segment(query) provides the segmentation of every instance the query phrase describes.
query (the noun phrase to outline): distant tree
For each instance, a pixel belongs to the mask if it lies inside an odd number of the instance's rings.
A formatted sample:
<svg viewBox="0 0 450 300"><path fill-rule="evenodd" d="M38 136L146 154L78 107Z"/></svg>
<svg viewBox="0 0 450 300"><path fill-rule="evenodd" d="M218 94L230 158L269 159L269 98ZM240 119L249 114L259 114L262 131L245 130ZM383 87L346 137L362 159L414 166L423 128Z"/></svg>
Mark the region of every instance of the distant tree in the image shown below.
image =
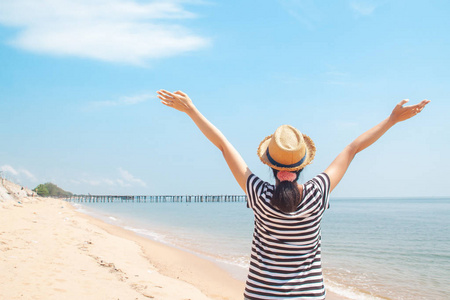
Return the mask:
<svg viewBox="0 0 450 300"><path fill-rule="evenodd" d="M37 194L41 196L60 197L67 197L72 196L72 193L64 190L60 188L56 185L52 183L48 182L48 183L38 185L34 190Z"/></svg>
<svg viewBox="0 0 450 300"><path fill-rule="evenodd" d="M51 183L46 183L45 185L48 191L50 196L57 196L59 194L59 190L60 190L55 184Z"/></svg>
<svg viewBox="0 0 450 300"><path fill-rule="evenodd" d="M45 197L49 196L49 192L47 188L44 184L40 184L32 191L34 191L40 196Z"/></svg>

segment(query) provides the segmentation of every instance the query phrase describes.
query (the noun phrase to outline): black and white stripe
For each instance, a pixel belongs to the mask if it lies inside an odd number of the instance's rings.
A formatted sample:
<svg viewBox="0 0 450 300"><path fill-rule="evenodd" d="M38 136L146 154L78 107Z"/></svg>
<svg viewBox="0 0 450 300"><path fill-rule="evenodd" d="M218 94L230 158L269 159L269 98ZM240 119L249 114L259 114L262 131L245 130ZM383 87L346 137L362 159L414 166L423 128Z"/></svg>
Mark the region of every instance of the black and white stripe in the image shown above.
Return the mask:
<svg viewBox="0 0 450 300"><path fill-rule="evenodd" d="M247 193L248 199L247 206L254 211L255 219L250 266L244 294L246 298L251 300L262 299L325 299L325 290L323 282L321 259L321 233L320 224L324 210L329 207L329 194L330 182L327 174L322 173L303 185L303 194L302 199L296 211L291 213L284 213L271 205L270 202L275 186L263 181L253 174L247 179Z"/></svg>

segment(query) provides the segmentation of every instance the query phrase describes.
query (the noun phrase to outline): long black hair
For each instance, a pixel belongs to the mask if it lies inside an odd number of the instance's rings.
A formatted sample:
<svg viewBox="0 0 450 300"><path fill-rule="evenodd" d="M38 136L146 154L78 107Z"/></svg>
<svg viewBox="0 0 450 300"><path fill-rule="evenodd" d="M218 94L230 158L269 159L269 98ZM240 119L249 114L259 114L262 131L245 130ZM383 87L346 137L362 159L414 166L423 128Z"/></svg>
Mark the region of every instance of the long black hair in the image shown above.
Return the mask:
<svg viewBox="0 0 450 300"><path fill-rule="evenodd" d="M303 169L296 171L290 171L296 174L295 180L291 182L289 181L284 181L280 182L277 177L279 171L275 169L272 169L276 182L276 186L271 200L271 204L280 210L286 213L290 213L296 210L301 200L301 196L297 181L301 172Z"/></svg>

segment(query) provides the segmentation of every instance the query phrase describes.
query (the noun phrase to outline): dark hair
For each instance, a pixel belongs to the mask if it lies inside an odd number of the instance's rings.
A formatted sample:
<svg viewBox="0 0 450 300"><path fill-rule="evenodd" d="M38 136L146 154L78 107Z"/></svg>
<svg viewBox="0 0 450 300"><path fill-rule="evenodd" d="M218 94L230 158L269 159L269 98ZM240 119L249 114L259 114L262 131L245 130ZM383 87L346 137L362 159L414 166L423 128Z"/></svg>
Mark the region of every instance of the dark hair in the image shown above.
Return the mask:
<svg viewBox="0 0 450 300"><path fill-rule="evenodd" d="M291 182L287 181L280 182L277 177L279 171L275 169L272 169L277 184L271 200L271 204L283 212L288 213L295 211L300 203L301 199L301 195L299 190L297 181L301 172L303 169L296 171L290 171L296 174L295 180Z"/></svg>

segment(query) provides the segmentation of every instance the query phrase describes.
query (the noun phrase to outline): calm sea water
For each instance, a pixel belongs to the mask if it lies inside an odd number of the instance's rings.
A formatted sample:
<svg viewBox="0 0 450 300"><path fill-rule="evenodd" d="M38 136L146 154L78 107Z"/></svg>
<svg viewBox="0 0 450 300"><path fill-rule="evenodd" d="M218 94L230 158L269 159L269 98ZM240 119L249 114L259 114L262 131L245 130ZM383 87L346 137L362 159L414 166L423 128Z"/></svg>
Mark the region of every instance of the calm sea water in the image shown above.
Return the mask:
<svg viewBox="0 0 450 300"><path fill-rule="evenodd" d="M450 299L450 199L331 199L331 207L325 213L322 225L322 245L324 274L327 288L337 293L353 299ZM76 206L84 211L110 223L121 226L155 240L170 244L202 255L219 262L237 277L244 280L248 266L253 226L253 215L251 210L246 208L246 203L90 203Z"/></svg>

